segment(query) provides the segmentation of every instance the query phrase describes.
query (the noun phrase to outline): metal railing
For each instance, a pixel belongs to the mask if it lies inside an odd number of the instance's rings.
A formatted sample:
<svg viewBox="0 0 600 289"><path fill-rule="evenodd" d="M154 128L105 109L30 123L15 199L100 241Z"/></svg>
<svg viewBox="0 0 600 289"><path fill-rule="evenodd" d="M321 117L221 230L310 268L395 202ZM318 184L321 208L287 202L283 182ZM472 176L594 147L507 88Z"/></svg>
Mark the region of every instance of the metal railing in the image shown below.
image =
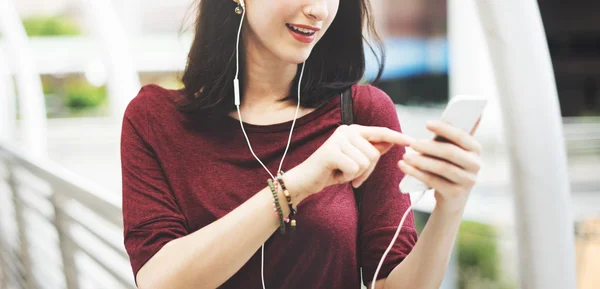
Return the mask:
<svg viewBox="0 0 600 289"><path fill-rule="evenodd" d="M596 154L600 153L600 117L563 117L563 125L569 153L584 154Z"/></svg>
<svg viewBox="0 0 600 289"><path fill-rule="evenodd" d="M122 218L120 201L114 198L115 194L104 191L51 161L32 159L22 151L0 141L0 266L4 276L0 284L0 288L65 288L69 289L88 288L135 288L128 257L125 251L122 240Z"/></svg>

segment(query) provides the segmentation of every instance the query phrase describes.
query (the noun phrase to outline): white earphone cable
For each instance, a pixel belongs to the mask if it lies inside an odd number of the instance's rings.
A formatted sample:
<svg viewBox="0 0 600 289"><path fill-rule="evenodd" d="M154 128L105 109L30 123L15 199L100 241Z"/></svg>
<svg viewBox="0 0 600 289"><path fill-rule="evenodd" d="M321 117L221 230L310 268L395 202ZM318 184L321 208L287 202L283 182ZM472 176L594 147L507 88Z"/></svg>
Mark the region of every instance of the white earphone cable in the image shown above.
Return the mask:
<svg viewBox="0 0 600 289"><path fill-rule="evenodd" d="M237 35L236 44L236 72L234 80L234 85L235 103L241 128L247 142L249 148L252 154L255 158L263 167L271 177L272 179L276 179L264 164L257 156L253 150L249 139L243 125L243 122L240 110L240 106L239 77L239 46L241 30L245 15L245 6L243 0L240 0L240 4L242 8L242 15ZM291 141L293 131L298 115L300 103L300 97L301 85L305 64L303 62L299 79L297 92L298 96L296 111L289 134L287 145L279 165L277 173L281 171L284 160L289 148ZM261 246L261 280L263 289L266 289L264 277L264 242Z"/></svg>
<svg viewBox="0 0 600 289"><path fill-rule="evenodd" d="M371 288L376 288L375 285L379 272L386 257L395 243L397 238L398 237L405 220L412 209L423 197L427 191L423 191L416 201L409 206L404 213L396 232L392 240L381 258L372 280Z"/></svg>

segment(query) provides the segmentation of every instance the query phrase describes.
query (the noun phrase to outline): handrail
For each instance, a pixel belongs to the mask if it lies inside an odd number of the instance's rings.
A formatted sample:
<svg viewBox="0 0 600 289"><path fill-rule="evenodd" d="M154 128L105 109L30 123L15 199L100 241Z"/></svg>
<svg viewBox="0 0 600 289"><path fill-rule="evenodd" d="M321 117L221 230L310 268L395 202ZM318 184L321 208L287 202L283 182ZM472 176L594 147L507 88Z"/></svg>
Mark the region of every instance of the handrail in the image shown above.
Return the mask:
<svg viewBox="0 0 600 289"><path fill-rule="evenodd" d="M80 285L92 281L88 280L90 275L108 276L110 280L101 279L103 283L112 284L109 288L135 288L133 277L129 269L129 260L122 241L122 221L121 204L117 194L106 191L48 159L34 158L26 154L20 149L0 139L0 221L0 263L6 276L3 282L18 288L57 288L78 289ZM3 227L7 223L17 224L12 229ZM59 270L60 275L46 272L52 269ZM50 280L55 276L59 276L59 280Z"/></svg>

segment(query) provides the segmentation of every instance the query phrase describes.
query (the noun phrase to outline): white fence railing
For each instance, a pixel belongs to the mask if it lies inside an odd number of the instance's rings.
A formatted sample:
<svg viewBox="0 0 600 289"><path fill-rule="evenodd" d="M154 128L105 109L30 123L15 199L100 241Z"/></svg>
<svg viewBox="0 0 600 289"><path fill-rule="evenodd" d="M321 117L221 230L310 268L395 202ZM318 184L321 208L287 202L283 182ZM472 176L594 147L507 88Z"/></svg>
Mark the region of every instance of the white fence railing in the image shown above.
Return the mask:
<svg viewBox="0 0 600 289"><path fill-rule="evenodd" d="M600 153L600 117L565 117L563 120L563 124L565 136L567 143L568 152L571 154L596 154Z"/></svg>
<svg viewBox="0 0 600 289"><path fill-rule="evenodd" d="M122 218L120 201L114 198L115 194L111 194L84 180L53 162L30 159L24 152L0 141L0 266L4 276L0 284L0 288L24 288L28 289L47 288L65 288L69 289L88 288L135 288L127 257L122 240Z"/></svg>

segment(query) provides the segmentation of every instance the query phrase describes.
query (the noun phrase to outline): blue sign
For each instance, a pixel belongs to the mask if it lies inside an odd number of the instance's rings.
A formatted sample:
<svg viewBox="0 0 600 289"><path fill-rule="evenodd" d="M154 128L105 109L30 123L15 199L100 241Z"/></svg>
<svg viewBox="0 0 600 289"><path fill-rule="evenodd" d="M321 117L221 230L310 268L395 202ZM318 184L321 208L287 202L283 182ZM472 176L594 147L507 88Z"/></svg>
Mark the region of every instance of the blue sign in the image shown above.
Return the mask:
<svg viewBox="0 0 600 289"><path fill-rule="evenodd" d="M381 80L390 80L426 74L443 74L448 73L448 46L446 37L433 38L401 37L395 37L384 40L384 48L386 53L385 66ZM373 54L367 46L365 54L366 58L366 65L365 78L370 81L376 77L378 69L376 60Z"/></svg>

